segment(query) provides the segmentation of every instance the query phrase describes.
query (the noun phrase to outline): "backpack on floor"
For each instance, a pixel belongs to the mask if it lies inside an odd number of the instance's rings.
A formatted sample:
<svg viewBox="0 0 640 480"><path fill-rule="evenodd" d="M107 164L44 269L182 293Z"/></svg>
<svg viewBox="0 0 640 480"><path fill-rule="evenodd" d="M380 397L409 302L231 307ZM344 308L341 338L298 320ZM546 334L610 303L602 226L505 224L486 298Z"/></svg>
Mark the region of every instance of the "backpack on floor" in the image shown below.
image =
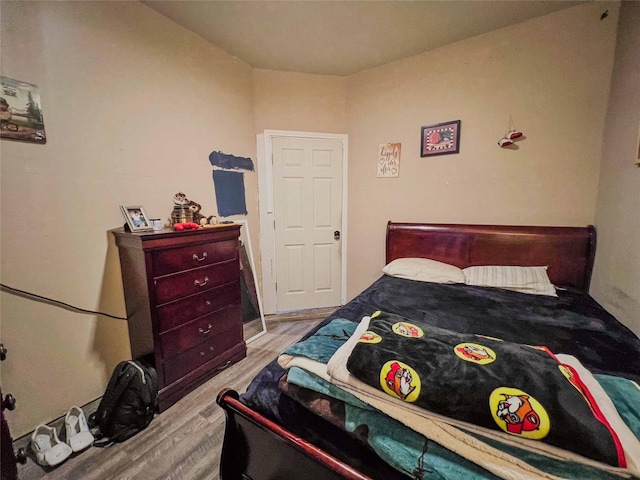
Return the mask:
<svg viewBox="0 0 640 480"><path fill-rule="evenodd" d="M103 447L126 440L147 427L152 420L158 404L158 391L157 374L154 368L145 365L138 361L122 361L116 366L96 412L90 416L89 421L91 425L99 428L98 439L93 446Z"/></svg>

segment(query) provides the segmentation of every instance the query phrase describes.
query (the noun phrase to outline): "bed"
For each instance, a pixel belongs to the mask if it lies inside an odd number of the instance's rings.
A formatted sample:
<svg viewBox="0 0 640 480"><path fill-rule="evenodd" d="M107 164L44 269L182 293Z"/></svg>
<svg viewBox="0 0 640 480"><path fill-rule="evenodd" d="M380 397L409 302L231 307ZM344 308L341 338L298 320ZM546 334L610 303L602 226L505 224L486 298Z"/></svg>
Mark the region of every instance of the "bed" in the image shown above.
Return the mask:
<svg viewBox="0 0 640 480"><path fill-rule="evenodd" d="M640 429L640 340L587 295L595 256L596 236L594 227L544 227L399 223L389 222L386 231L386 273L350 302L339 309L261 371L242 395L225 388L216 399L227 415L220 473L222 480L311 479L542 478L631 478L638 471L634 461ZM469 363L480 362L475 346L491 345L493 356L523 355L532 366L528 385L541 381L558 389L558 397L565 399L578 394L598 421L570 416L568 429L593 423L597 437L607 437L602 446L589 444L590 432L567 434L560 442L569 442L566 458L564 443L547 444L538 452L538 438L511 441L512 429L488 433L487 425L470 426L455 407L468 395L447 376L454 370L448 367L428 372L442 390L432 398L457 399L438 403L423 419L424 410L389 391L382 401L367 390L377 382L359 382L367 377L368 360L379 354L363 341L367 335L383 332L390 320L395 325L406 323L428 336L453 342ZM537 295L476 283L422 281L387 269L403 259L425 259L470 273L483 266L542 267L555 288L552 295ZM328 384L313 374L320 358L307 370L310 344L313 349L328 338L332 346L326 370L346 351L345 362L335 366L336 372L346 369L346 360L363 369L357 388L350 389L349 379ZM490 382L472 376L465 383L473 388L488 387ZM540 432L540 418L529 411L529 431ZM502 392L496 413L514 398ZM453 420L438 410L443 405L454 408ZM439 361L419 361L419 368L430 368ZM566 389L556 370L570 380ZM613 431L613 416L624 425ZM515 356L505 364L517 366L520 358ZM410 361L418 354L402 350ZM553 427L561 423L554 410ZM423 383L423 390L432 388L432 383ZM477 365L468 366L474 376ZM591 398L602 394L604 400Z"/></svg>

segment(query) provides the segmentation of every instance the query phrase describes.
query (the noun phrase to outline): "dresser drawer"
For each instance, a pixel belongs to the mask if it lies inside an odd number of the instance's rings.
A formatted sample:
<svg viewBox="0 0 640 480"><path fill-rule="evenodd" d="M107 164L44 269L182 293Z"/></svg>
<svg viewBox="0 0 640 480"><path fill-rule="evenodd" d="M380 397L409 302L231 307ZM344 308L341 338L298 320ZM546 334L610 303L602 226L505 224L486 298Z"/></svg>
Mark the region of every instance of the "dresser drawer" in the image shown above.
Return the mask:
<svg viewBox="0 0 640 480"><path fill-rule="evenodd" d="M242 323L238 323L230 329L212 339L202 343L172 358L164 360L164 384L168 385L204 364L223 354L228 350L243 341Z"/></svg>
<svg viewBox="0 0 640 480"><path fill-rule="evenodd" d="M170 303L165 304L157 308L158 320L158 330L160 334L174 328L198 318L216 311L226 306L240 303L240 284L238 280L237 281L213 288L195 295L180 299Z"/></svg>
<svg viewBox="0 0 640 480"><path fill-rule="evenodd" d="M239 278L239 270L238 261L235 259L229 261L178 273L154 279L156 287L156 298L157 304L162 304L211 289Z"/></svg>
<svg viewBox="0 0 640 480"><path fill-rule="evenodd" d="M152 253L154 276L158 277L173 273L214 264L217 263L232 260L237 257L238 245L237 241L219 241L221 242L206 243L186 246L178 248L159 250Z"/></svg>
<svg viewBox="0 0 640 480"><path fill-rule="evenodd" d="M191 348L199 344L215 337L230 329L235 328L241 323L241 316L240 305L236 304L200 318L171 331L160 335L160 340L162 355L165 360Z"/></svg>

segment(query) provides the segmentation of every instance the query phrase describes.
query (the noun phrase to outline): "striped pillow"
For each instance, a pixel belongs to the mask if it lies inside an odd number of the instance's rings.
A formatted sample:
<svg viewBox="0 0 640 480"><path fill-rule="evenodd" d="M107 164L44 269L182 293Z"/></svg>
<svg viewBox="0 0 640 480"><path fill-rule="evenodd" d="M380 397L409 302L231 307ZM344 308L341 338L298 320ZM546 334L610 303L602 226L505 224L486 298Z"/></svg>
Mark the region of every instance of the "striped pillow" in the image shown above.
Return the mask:
<svg viewBox="0 0 640 480"><path fill-rule="evenodd" d="M557 296L555 288L550 281L546 272L547 266L526 267L512 266L476 266L463 269L467 285L484 286L502 288L530 294Z"/></svg>

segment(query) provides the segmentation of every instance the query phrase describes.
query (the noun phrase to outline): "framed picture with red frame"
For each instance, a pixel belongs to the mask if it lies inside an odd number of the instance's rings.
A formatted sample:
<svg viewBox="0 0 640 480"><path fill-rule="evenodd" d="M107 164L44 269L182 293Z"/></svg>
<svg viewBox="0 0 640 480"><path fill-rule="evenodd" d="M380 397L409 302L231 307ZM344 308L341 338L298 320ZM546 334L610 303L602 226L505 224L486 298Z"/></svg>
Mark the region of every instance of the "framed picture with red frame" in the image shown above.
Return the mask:
<svg viewBox="0 0 640 480"><path fill-rule="evenodd" d="M421 132L421 157L459 153L461 122L460 120L456 120L422 127Z"/></svg>

